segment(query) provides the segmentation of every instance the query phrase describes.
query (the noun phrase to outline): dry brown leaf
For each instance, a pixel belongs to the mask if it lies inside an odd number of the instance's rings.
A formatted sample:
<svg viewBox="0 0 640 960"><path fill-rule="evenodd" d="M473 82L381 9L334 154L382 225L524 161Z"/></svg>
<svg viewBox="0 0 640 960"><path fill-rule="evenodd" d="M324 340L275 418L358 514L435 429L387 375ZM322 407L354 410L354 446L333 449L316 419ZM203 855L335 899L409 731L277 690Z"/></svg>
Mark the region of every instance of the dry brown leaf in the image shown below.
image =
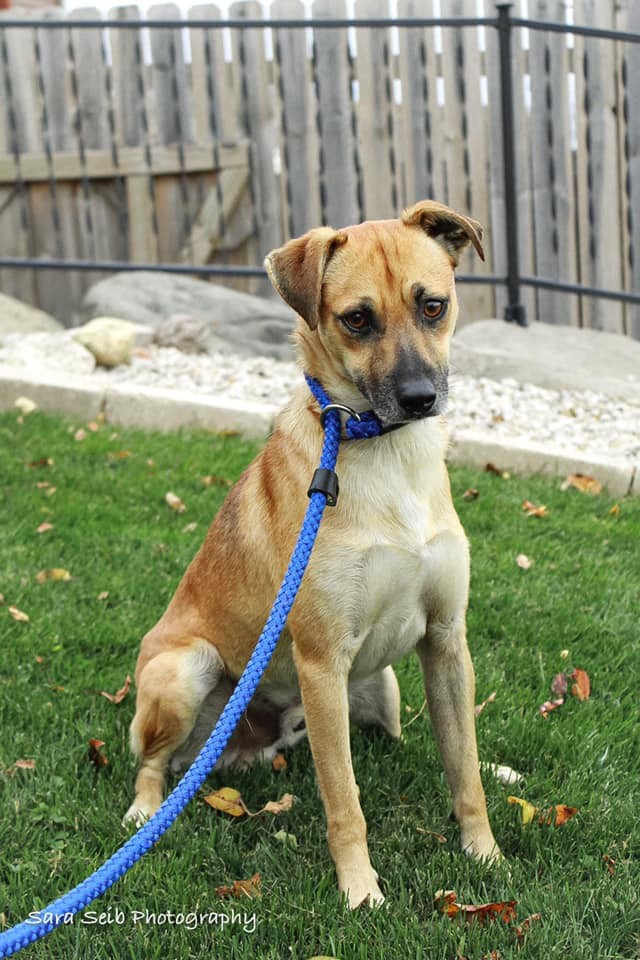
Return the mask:
<svg viewBox="0 0 640 960"><path fill-rule="evenodd" d="M468 488L463 494L463 500L476 500L479 496L479 491L475 488Z"/></svg>
<svg viewBox="0 0 640 960"><path fill-rule="evenodd" d="M47 532L53 528L53 524L47 521L45 521L39 525L36 532L40 534ZM51 511L46 511L49 512Z"/></svg>
<svg viewBox="0 0 640 960"><path fill-rule="evenodd" d="M54 462L53 458L47 457L42 457L38 459L28 463L28 468L35 468L53 466Z"/></svg>
<svg viewBox="0 0 640 960"><path fill-rule="evenodd" d="M557 697L566 697L568 690L568 679L566 673L561 672L555 675L551 685L551 692Z"/></svg>
<svg viewBox="0 0 640 960"><path fill-rule="evenodd" d="M510 479L510 473L498 467L491 462L490 462L485 465L484 471L491 473L504 479Z"/></svg>
<svg viewBox="0 0 640 960"><path fill-rule="evenodd" d="M30 618L27 614L19 609L15 606L9 606L9 613L13 619L19 622L29 622Z"/></svg>
<svg viewBox="0 0 640 960"><path fill-rule="evenodd" d="M593 477L579 473L568 475L560 488L564 491L573 488L583 493L594 495L598 495L602 492L603 488L601 483Z"/></svg>
<svg viewBox="0 0 640 960"><path fill-rule="evenodd" d="M124 684L115 694L111 694L105 691L101 691L100 695L116 705L122 702L129 692L131 683L131 677L127 674Z"/></svg>
<svg viewBox="0 0 640 960"><path fill-rule="evenodd" d="M417 826L416 831L424 835L429 836L435 839L438 843L443 844L447 843L447 839L445 836L438 832L425 829Z"/></svg>
<svg viewBox="0 0 640 960"><path fill-rule="evenodd" d="M104 742L98 739L90 739L88 742L89 747L88 754L89 759L96 769L96 770L100 770L108 765L108 758L101 752L101 748L105 746Z"/></svg>
<svg viewBox="0 0 640 960"><path fill-rule="evenodd" d="M47 580L58 581L70 581L72 578L70 572L63 568L53 568L49 569L43 569L36 574L36 581L40 584L44 584Z"/></svg>
<svg viewBox="0 0 640 960"><path fill-rule="evenodd" d="M265 812L277 815L284 812L288 812L292 807L295 799L293 795L286 792L278 801L268 801L263 808L254 816Z"/></svg>
<svg viewBox="0 0 640 960"><path fill-rule="evenodd" d="M521 553L516 556L516 562L519 567L524 570L528 570L532 566L533 562L530 558L525 555Z"/></svg>
<svg viewBox="0 0 640 960"><path fill-rule="evenodd" d="M246 880L236 880L230 885L220 885L215 888L215 892L218 897L225 898L236 898L247 897L251 899L260 899L262 895L261 890L261 877L259 873L255 873L252 877Z"/></svg>
<svg viewBox="0 0 640 960"><path fill-rule="evenodd" d="M167 492L165 495L165 501L171 509L178 513L182 513L186 511L186 506L182 500L175 494L171 492Z"/></svg>
<svg viewBox="0 0 640 960"><path fill-rule="evenodd" d="M286 759L283 754L277 753L272 760L272 766L275 771L279 771L287 768L288 765Z"/></svg>
<svg viewBox="0 0 640 960"><path fill-rule="evenodd" d="M13 767L16 769L31 770L35 769L36 765L35 759L19 759L14 762Z"/></svg>
<svg viewBox="0 0 640 960"><path fill-rule="evenodd" d="M474 709L476 718L482 714L487 705L495 701L497 694L495 690L483 701L480 704L476 705Z"/></svg>
<svg viewBox="0 0 640 960"><path fill-rule="evenodd" d="M603 860L611 877L615 876L616 862L614 858L609 855L603 855Z"/></svg>
<svg viewBox="0 0 640 960"><path fill-rule="evenodd" d="M552 825L557 826L561 826L578 813L578 808L571 807L564 804L560 804L552 806L544 810L541 810L522 798L511 796L507 798L509 803L517 804L521 807L522 813L522 823L523 827L533 822L535 817L537 824L548 826Z"/></svg>
<svg viewBox="0 0 640 960"><path fill-rule="evenodd" d="M452 918L460 914L468 922L476 922L482 925L499 919L508 924L513 923L516 919L516 900L509 901L495 902L479 905L467 905L458 903L455 891L440 891L436 896L436 909Z"/></svg>
<svg viewBox="0 0 640 960"><path fill-rule="evenodd" d="M243 800L239 791L229 787L223 787L204 798L205 802L214 809L235 817L241 817L249 812Z"/></svg>
<svg viewBox="0 0 640 960"><path fill-rule="evenodd" d="M546 719L549 713L564 705L565 701L564 697L553 700L547 700L539 707L539 711L541 715Z"/></svg>
<svg viewBox="0 0 640 960"><path fill-rule="evenodd" d="M620 514L620 508L619 504L615 503L611 508L609 512L611 516L612 515L616 516Z"/></svg>
<svg viewBox="0 0 640 960"><path fill-rule="evenodd" d="M206 486L216 486L226 488L231 487L231 481L226 478L213 474L202 477L201 480L202 484Z"/></svg>
<svg viewBox="0 0 640 960"><path fill-rule="evenodd" d="M590 680L588 674L583 669L575 668L571 674L571 678L574 682L571 689L573 696L576 696L579 700L583 701L589 698L590 694Z"/></svg>
<svg viewBox="0 0 640 960"><path fill-rule="evenodd" d="M578 813L578 808L571 807L563 804L560 804L550 809L550 813L552 818L551 822L556 826L561 826L576 814Z"/></svg>
<svg viewBox="0 0 640 960"><path fill-rule="evenodd" d="M515 930L515 934L518 940L522 943L533 922L540 920L542 917L542 913L535 913L526 918Z"/></svg>
<svg viewBox="0 0 640 960"><path fill-rule="evenodd" d="M527 500L525 500L522 505L522 509L526 512L527 516L531 516L541 518L548 515L548 508L544 505L537 505Z"/></svg>

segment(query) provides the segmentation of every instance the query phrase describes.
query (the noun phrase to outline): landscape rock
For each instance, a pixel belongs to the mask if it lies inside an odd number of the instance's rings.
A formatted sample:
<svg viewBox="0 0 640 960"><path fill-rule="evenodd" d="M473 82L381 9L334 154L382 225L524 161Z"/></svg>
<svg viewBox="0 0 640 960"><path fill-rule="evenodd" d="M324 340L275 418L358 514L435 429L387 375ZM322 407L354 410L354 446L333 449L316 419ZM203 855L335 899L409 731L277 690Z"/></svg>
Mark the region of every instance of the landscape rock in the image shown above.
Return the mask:
<svg viewBox="0 0 640 960"><path fill-rule="evenodd" d="M619 399L640 402L640 341L616 334L567 326L539 323L524 327L497 319L471 323L455 333L451 351L452 371L465 376L489 378L495 380L506 378L551 389L582 390L587 389Z"/></svg>
<svg viewBox="0 0 640 960"><path fill-rule="evenodd" d="M187 354L211 354L214 348L215 335L211 331L211 325L208 319L199 314L173 314L158 326L153 337L154 342L160 347L171 347ZM224 350L224 341L220 338L217 350Z"/></svg>
<svg viewBox="0 0 640 960"><path fill-rule="evenodd" d="M0 292L0 344L9 334L27 334L35 332L52 332L64 329L51 315L39 309Z"/></svg>
<svg viewBox="0 0 640 960"><path fill-rule="evenodd" d="M87 291L80 309L80 322L104 315L118 316L131 322L150 326L160 333L164 345L168 345L168 321L180 316L186 342L190 352L232 352L247 356L267 356L274 359L289 360L294 356L289 338L294 326L295 316L292 310L279 300L269 300L245 294L221 285L181 275L140 271L118 273L97 283ZM185 315L191 318L189 332L185 326Z"/></svg>
<svg viewBox="0 0 640 960"><path fill-rule="evenodd" d="M12 333L5 338L0 350L0 365L6 365L19 369L24 368L35 377L54 375L62 375L68 377L90 375L95 369L95 358L83 345L74 341L70 333L62 332L41 332L24 335L20 333Z"/></svg>
<svg viewBox="0 0 640 960"><path fill-rule="evenodd" d="M73 332L73 339L88 349L93 355L98 364L107 368L111 368L130 363L136 339L136 325L125 320L110 316L101 316L90 321Z"/></svg>

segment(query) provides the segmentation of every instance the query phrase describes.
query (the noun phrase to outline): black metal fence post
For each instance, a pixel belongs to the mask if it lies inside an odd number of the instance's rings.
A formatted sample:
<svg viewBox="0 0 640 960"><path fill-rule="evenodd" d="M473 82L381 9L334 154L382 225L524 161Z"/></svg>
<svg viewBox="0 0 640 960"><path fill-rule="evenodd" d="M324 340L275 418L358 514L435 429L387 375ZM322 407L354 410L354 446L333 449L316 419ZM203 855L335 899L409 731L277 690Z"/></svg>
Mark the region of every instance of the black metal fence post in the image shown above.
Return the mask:
<svg viewBox="0 0 640 960"><path fill-rule="evenodd" d="M499 40L501 107L503 134L503 154L505 201L508 304L505 308L504 319L509 322L515 322L519 325L526 326L527 322L525 307L520 301L520 276L518 234L518 209L515 144L513 82L512 73L512 43L511 2L496 3L498 15L497 24Z"/></svg>

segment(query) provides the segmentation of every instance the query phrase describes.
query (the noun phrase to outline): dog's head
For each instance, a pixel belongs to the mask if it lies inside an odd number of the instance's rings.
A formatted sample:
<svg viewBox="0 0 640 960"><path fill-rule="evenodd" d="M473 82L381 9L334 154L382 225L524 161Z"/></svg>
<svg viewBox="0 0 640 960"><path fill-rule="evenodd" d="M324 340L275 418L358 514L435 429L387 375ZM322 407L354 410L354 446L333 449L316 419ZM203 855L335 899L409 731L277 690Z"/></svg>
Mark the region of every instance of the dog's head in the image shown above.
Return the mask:
<svg viewBox="0 0 640 960"><path fill-rule="evenodd" d="M384 423L398 423L439 414L446 406L449 345L458 310L453 273L462 252L471 242L483 260L480 224L436 202L425 200L407 209L399 220L371 221L339 230L326 227L317 228L271 252L264 262L275 289L303 320L297 330L306 371L319 380L335 401L346 402L360 410L371 407Z"/></svg>

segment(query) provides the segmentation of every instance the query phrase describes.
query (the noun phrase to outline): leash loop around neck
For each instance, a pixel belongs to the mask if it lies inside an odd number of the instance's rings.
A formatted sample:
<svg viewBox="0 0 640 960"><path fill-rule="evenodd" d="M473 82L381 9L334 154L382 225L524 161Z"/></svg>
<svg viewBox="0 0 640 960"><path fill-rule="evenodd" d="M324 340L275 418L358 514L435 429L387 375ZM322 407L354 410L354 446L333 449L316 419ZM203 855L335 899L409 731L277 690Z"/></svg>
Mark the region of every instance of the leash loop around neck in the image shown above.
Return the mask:
<svg viewBox="0 0 640 960"><path fill-rule="evenodd" d="M380 436L388 430L373 411L357 412L345 404L335 403L331 400L321 385L316 379L305 373L305 377L308 387L321 408L320 415L322 425L328 411L341 411L349 414L344 424L345 439L349 440L373 438Z"/></svg>

